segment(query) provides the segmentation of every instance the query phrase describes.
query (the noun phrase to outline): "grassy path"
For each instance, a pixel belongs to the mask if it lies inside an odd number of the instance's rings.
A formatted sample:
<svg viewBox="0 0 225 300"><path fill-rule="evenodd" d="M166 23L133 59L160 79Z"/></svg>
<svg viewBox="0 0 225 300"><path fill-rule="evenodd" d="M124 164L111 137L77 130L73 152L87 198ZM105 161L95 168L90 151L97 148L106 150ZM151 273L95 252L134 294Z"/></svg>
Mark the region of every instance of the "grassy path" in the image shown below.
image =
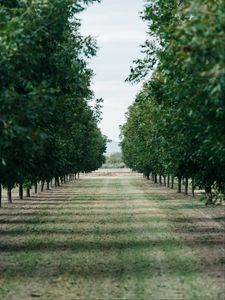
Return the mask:
<svg viewBox="0 0 225 300"><path fill-rule="evenodd" d="M221 223L214 221L203 208L199 213L201 205L197 201L180 199L174 192L148 184L139 176L127 176L125 177L105 177L93 178L85 177L60 189L42 193L37 197L30 200L19 201L12 207L6 207L0 210L0 299L76 299L97 299L101 300L118 299L172 299L224 299L224 274L222 268L224 262L223 243L224 230Z"/></svg>

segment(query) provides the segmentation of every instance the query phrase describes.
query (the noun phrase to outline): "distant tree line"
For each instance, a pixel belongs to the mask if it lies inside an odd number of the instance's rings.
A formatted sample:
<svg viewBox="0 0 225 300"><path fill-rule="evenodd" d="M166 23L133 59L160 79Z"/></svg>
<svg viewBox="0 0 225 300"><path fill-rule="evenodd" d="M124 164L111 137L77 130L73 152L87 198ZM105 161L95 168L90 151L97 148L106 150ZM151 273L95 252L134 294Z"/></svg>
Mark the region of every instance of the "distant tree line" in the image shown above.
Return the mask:
<svg viewBox="0 0 225 300"><path fill-rule="evenodd" d="M12 202L11 191L17 184L20 189L20 198L23 198L23 188L29 189L40 181L48 184L54 178L57 186L60 178L64 178L70 174L92 171L100 167L104 160L103 154L106 147L106 139L101 133L98 127L98 122L100 118L101 99L94 102L94 95L90 88L90 84L93 73L87 65L88 61L96 52L96 43L91 37L83 37L80 33L80 22L77 15L84 9L84 5L94 2L94 0L1 0L0 5L0 186L8 189L8 201ZM1 188L0 189L0 204L1 202Z"/></svg>
<svg viewBox="0 0 225 300"><path fill-rule="evenodd" d="M105 162L102 166L103 169L110 169L125 168L125 165L123 161L122 153L120 152L115 152L110 154L105 157Z"/></svg>
<svg viewBox="0 0 225 300"><path fill-rule="evenodd" d="M184 1L170 0L162 1L147 1L142 17L148 22L148 39L142 47L143 59L136 60L128 80L134 82L145 80L142 90L137 96L134 104L129 107L126 124L121 127L122 147L125 163L133 169L143 173L148 179L151 175L155 181L162 181L166 178L168 186L173 186L174 178L178 179L178 191L181 192L181 182L185 180L185 193L188 193L188 183L191 179L193 192L195 187L204 188L207 196L207 204L213 204L217 197L224 197L225 191L225 70L224 66L225 58L225 2L221 0L188 0Z"/></svg>

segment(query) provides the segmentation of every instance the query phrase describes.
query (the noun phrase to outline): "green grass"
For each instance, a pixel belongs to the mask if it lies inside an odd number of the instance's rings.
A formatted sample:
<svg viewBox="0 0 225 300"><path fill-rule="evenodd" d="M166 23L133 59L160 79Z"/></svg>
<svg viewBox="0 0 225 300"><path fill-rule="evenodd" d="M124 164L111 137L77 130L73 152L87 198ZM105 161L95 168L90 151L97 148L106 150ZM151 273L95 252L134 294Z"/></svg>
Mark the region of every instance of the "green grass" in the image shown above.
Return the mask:
<svg viewBox="0 0 225 300"><path fill-rule="evenodd" d="M192 249L183 241L174 229L179 219L181 223L186 221L173 210L168 203L166 197L173 199L173 195L163 196L157 195L146 188L139 177L126 178L110 178L84 179L64 189L52 192L51 197L44 193L45 200L39 201L35 199L21 202L13 209L7 208L0 210L0 223L2 227L0 237L0 299L31 299L35 297L42 299L138 299L172 299L223 299L223 289L212 282L212 278L203 270L199 260L193 253ZM56 199L59 193L63 196L70 195L71 200Z"/></svg>

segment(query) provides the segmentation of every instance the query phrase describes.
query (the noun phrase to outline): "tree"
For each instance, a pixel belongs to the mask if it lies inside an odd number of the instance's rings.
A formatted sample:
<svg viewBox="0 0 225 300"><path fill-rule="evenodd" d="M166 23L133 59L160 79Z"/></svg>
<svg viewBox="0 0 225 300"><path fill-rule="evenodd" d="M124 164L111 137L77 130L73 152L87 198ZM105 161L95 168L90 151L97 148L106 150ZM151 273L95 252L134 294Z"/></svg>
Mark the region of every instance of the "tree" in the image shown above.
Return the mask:
<svg viewBox="0 0 225 300"><path fill-rule="evenodd" d="M154 163L156 169L160 160L161 171L173 176L177 176L180 180L183 176L188 183L188 178L192 178L193 184L205 188L207 194L211 194L212 187L216 188L220 193L224 194L225 171L225 123L224 88L225 80L223 64L225 56L223 44L225 37L224 27L225 7L224 1L195 1L189 0L181 2L176 0L170 1L163 1L157 0L146 4L143 19L148 21L150 38L146 42L142 50L145 54L144 60L139 59L135 61L136 66L132 69L128 80L133 82L147 79L149 94L144 101L154 103L148 115L155 125L153 126L157 142L156 144L148 137L149 151L158 153L160 157ZM159 109L158 119L156 121L153 114L155 109ZM144 138L148 136L143 129ZM128 151L124 145L124 152Z"/></svg>
<svg viewBox="0 0 225 300"><path fill-rule="evenodd" d="M89 103L94 97L90 87L92 72L87 66L87 60L96 54L96 42L90 37L82 37L80 33L80 21L74 16L84 9L84 6L95 1L89 0L19 1L10 1L1 1L0 8L1 19L0 24L0 37L1 41L0 48L0 82L1 86L0 95L1 114L0 119L0 183L9 190L9 199L11 203L11 189L17 184L30 186L40 180L49 182L53 177L63 176L75 170L82 170L83 161L90 158L83 155L87 132L90 128L89 123L96 129L90 131L90 141L95 140L97 135L100 146L91 150L97 161L96 166L100 164L105 139L101 134L97 126L97 120L93 113L101 113L94 111Z"/></svg>

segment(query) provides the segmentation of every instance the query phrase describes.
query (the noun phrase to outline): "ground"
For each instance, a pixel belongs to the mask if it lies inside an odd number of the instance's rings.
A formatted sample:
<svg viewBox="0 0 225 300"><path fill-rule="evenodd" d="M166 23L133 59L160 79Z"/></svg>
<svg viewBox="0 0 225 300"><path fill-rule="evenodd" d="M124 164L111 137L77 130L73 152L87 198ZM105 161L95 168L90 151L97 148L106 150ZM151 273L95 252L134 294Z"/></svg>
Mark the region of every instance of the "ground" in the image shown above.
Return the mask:
<svg viewBox="0 0 225 300"><path fill-rule="evenodd" d="M225 299L224 246L224 207L207 208L199 199L178 194L174 191L146 181L140 175L125 170L121 173L107 171L81 177L79 181L69 183L59 188L44 192L25 200L16 200L12 206L3 203L0 213L0 299L14 300L25 299L86 299L90 300L133 299L171 300L182 299Z"/></svg>

